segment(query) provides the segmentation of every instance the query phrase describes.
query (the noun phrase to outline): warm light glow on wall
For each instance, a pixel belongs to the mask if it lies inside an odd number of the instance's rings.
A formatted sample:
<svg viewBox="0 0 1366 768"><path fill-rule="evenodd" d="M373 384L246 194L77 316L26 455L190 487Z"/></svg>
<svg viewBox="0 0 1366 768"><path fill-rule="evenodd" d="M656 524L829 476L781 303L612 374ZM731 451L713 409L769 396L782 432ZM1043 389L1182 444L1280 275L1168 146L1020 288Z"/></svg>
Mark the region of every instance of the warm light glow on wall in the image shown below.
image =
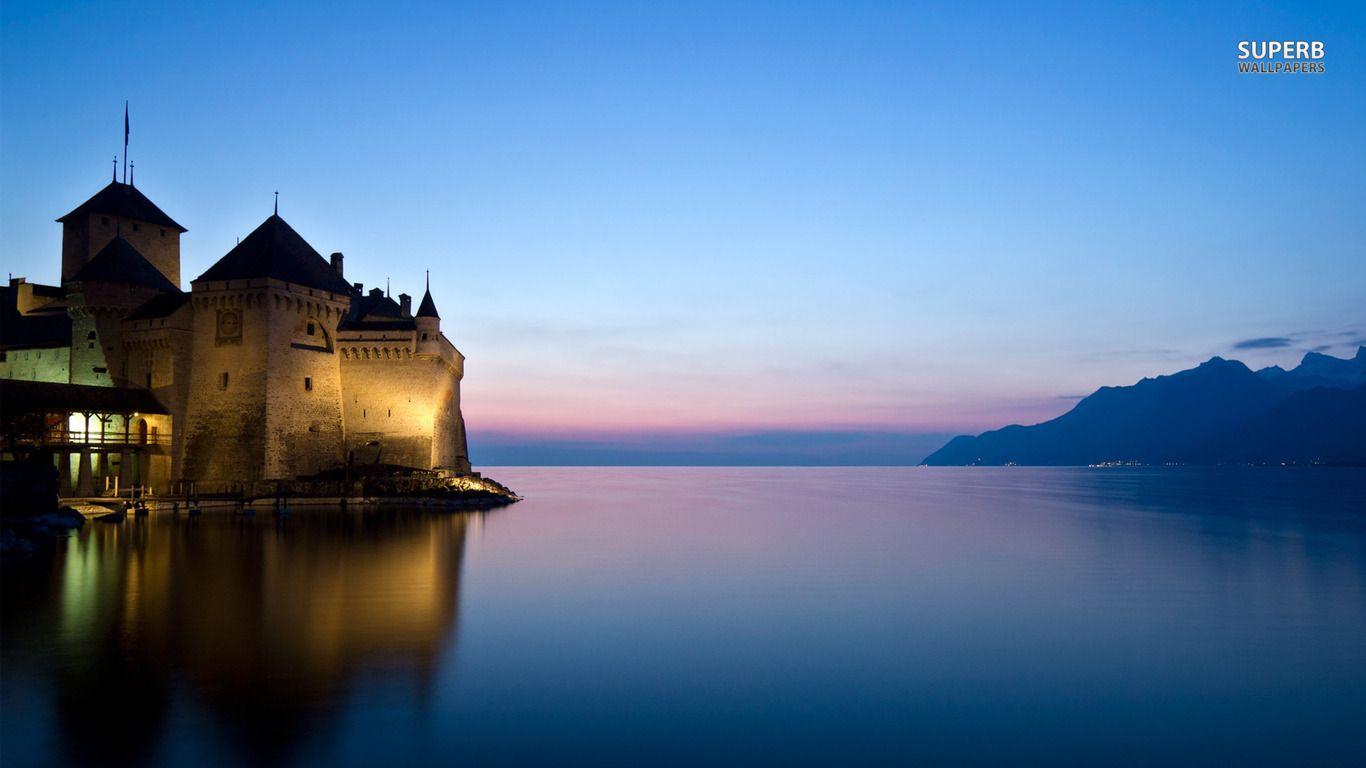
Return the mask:
<svg viewBox="0 0 1366 768"><path fill-rule="evenodd" d="M74 413L69 416L68 423L68 430L71 440L82 440L86 439L85 430L86 418L84 414L78 413Z"/></svg>

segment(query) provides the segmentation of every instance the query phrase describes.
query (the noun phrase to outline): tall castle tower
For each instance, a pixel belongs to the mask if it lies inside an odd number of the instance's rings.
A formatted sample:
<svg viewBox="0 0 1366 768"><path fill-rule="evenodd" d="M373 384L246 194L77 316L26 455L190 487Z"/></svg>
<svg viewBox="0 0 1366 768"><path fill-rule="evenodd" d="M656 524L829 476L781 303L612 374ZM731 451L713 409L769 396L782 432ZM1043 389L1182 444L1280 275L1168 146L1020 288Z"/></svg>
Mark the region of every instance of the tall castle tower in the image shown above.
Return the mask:
<svg viewBox="0 0 1366 768"><path fill-rule="evenodd" d="M114 181L66 215L56 220L63 225L61 278L63 283L71 280L117 236L121 236L178 290L180 283L180 235L187 230L172 219L131 184Z"/></svg>
<svg viewBox="0 0 1366 768"><path fill-rule="evenodd" d="M350 302L350 285L278 213L269 218L192 283L193 325L193 367L187 413L184 479L194 481L232 481L294 478L338 465L343 455L342 394L334 333Z"/></svg>

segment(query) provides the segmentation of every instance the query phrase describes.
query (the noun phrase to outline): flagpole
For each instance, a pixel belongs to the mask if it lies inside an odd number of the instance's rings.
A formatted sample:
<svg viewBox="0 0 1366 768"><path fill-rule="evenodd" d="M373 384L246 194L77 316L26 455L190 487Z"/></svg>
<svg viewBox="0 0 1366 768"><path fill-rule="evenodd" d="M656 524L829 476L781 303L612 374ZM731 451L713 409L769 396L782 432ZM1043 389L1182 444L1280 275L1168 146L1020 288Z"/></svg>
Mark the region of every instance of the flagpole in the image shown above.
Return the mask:
<svg viewBox="0 0 1366 768"><path fill-rule="evenodd" d="M128 180L128 153L129 131L129 121L128 102L126 99L125 104L125 125L124 148L124 183L126 184Z"/></svg>

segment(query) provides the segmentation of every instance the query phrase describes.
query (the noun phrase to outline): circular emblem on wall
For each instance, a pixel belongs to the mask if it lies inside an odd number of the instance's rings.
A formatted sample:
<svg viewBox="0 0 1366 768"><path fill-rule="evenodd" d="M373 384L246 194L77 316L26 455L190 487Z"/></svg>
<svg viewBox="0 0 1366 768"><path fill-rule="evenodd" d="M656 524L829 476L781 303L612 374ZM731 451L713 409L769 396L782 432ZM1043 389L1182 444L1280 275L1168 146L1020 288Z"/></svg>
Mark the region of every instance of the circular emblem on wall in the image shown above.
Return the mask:
<svg viewBox="0 0 1366 768"><path fill-rule="evenodd" d="M241 318L240 311L236 309L219 309L217 316L217 331L216 335L218 343L240 343L241 335Z"/></svg>

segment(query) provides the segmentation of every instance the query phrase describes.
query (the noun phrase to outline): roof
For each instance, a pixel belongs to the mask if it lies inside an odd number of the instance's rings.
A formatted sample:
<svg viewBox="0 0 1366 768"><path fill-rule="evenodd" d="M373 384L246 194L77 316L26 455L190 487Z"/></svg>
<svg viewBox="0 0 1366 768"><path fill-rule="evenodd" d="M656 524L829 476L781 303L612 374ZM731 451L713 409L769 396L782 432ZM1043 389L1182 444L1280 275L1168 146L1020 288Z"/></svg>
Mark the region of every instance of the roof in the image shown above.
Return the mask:
<svg viewBox="0 0 1366 768"><path fill-rule="evenodd" d="M193 282L259 278L271 278L341 294L351 294L351 287L315 249L311 246L286 222L277 214L271 216Z"/></svg>
<svg viewBox="0 0 1366 768"><path fill-rule="evenodd" d="M436 308L429 289L425 291L416 316L419 317L430 317L439 319L439 315Z"/></svg>
<svg viewBox="0 0 1366 768"><path fill-rule="evenodd" d="M169 292L178 292L179 288L147 260L131 243L120 236L116 236L71 278L70 282L99 282L141 285Z"/></svg>
<svg viewBox="0 0 1366 768"><path fill-rule="evenodd" d="M22 315L17 308L18 287L0 285L0 349L44 349L69 347L71 343L71 319L65 312Z"/></svg>
<svg viewBox="0 0 1366 768"><path fill-rule="evenodd" d="M172 219L133 186L114 181L69 213L57 219L58 222L64 222L89 213L110 214L118 217L144 221L183 232L188 231Z"/></svg>
<svg viewBox="0 0 1366 768"><path fill-rule="evenodd" d="M346 315L338 326L338 331L359 330L413 330L416 326L411 315L404 313L401 306L378 289L372 289L369 294L361 294L353 292L350 306Z"/></svg>
<svg viewBox="0 0 1366 768"><path fill-rule="evenodd" d="M124 319L129 321L161 318L168 317L189 302L191 297L190 293L178 291L174 293L165 293L156 295L135 309Z"/></svg>
<svg viewBox="0 0 1366 768"><path fill-rule="evenodd" d="M168 414L169 410L148 390L14 380L0 380L0 408L6 415L47 411Z"/></svg>

